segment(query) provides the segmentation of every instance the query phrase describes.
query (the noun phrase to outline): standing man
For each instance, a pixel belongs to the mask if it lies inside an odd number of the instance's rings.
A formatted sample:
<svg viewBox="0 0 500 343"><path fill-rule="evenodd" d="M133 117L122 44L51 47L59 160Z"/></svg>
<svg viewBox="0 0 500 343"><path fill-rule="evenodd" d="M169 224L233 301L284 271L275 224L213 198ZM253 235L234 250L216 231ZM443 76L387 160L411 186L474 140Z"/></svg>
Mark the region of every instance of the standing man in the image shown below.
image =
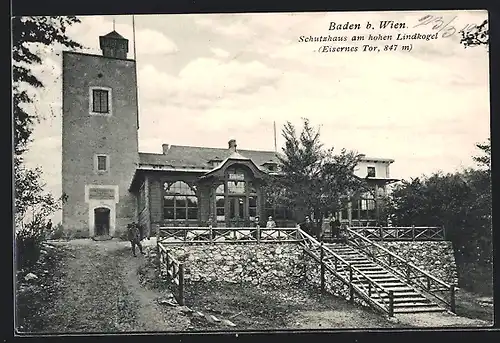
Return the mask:
<svg viewBox="0 0 500 343"><path fill-rule="evenodd" d="M257 239L258 237L260 225L260 221L259 216L256 216L251 224L252 227L256 229L254 230L252 230L252 237L256 238Z"/></svg>
<svg viewBox="0 0 500 343"><path fill-rule="evenodd" d="M332 216L331 220L330 218L330 225L332 233L333 238L338 238L339 236L340 230L340 226L341 224L339 220L335 216Z"/></svg>
<svg viewBox="0 0 500 343"><path fill-rule="evenodd" d="M52 224L51 219L49 219L46 225L46 232L49 234L51 234L52 228Z"/></svg>
<svg viewBox="0 0 500 343"><path fill-rule="evenodd" d="M300 224L300 228L305 232L310 235L312 234L312 232L313 226L312 228L312 223L310 220L309 216L306 216L304 222Z"/></svg>
<svg viewBox="0 0 500 343"><path fill-rule="evenodd" d="M133 223L128 225L128 238L131 243L132 251L134 256L138 256L136 254L136 246L139 247L140 253L144 255L143 249L141 243L141 233L138 226L134 221Z"/></svg>
<svg viewBox="0 0 500 343"><path fill-rule="evenodd" d="M330 226L330 222L333 214L329 213L324 217L323 218L321 225L321 229L319 233L319 235L321 238L322 240L325 235L325 234L329 233L331 234Z"/></svg>

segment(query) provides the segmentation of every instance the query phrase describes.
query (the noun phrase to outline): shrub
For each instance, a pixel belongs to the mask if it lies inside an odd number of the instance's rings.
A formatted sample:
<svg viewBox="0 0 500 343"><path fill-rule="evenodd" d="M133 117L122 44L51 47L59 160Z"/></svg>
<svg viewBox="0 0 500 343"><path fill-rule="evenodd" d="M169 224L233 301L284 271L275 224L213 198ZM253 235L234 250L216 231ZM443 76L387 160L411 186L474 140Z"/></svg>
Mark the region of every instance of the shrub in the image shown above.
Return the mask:
<svg viewBox="0 0 500 343"><path fill-rule="evenodd" d="M61 223L59 223L53 228L51 232L47 232L47 238L49 239L58 240L66 238L66 233L65 235L64 229Z"/></svg>
<svg viewBox="0 0 500 343"><path fill-rule="evenodd" d="M60 207L60 202L65 200L66 196L62 196L59 200L54 199L52 195L44 191L45 184L42 183L42 172L40 168L30 169L24 165L22 156L14 155L14 169L15 173L14 177L15 185L14 189L15 223L15 257L16 265L18 270L32 265L38 260L42 242L48 238L49 233L46 232L46 219Z"/></svg>
<svg viewBox="0 0 500 343"><path fill-rule="evenodd" d="M16 230L15 245L15 258L17 271L34 265L38 260L40 256L41 245L46 238L46 224L42 215L36 215L31 221Z"/></svg>

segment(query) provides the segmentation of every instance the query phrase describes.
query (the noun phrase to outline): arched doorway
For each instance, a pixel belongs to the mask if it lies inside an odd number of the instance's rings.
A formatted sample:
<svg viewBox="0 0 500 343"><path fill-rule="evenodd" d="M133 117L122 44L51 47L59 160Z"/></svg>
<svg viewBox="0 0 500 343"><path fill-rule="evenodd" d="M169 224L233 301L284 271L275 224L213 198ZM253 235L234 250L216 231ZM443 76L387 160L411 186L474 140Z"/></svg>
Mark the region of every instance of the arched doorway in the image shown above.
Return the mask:
<svg viewBox="0 0 500 343"><path fill-rule="evenodd" d="M110 221L110 209L102 207L99 207L94 209L94 232L95 236L104 236L109 235Z"/></svg>

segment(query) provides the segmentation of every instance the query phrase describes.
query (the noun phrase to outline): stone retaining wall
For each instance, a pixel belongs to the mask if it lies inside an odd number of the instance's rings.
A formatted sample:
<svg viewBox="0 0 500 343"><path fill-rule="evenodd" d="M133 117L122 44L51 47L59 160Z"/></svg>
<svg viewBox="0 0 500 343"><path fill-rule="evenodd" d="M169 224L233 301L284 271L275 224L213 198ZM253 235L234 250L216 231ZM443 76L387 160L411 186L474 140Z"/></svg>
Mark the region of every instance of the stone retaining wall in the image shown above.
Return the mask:
<svg viewBox="0 0 500 343"><path fill-rule="evenodd" d="M305 253L299 244L226 244L182 246L166 246L179 261L184 263L186 291L189 291L189 282L219 281L233 283L247 283L258 286L285 287L305 282L319 290L320 284L320 265ZM413 263L424 270L448 283L457 282L457 271L452 248L450 242L378 242L378 243ZM345 285L328 271L325 271L325 290L329 293L349 300L349 287ZM366 302L355 296L355 302L364 306L369 306Z"/></svg>
<svg viewBox="0 0 500 343"><path fill-rule="evenodd" d="M441 280L447 283L458 285L458 276L452 243L448 241L422 241L400 242L376 242L380 245L390 250L404 259Z"/></svg>
<svg viewBox="0 0 500 343"><path fill-rule="evenodd" d="M303 278L302 248L297 244L214 244L216 245L186 246L176 246L168 247L172 252L185 266L185 278L186 282L211 281L220 281L234 283L246 282L255 285L263 285L277 287L282 287L300 282Z"/></svg>

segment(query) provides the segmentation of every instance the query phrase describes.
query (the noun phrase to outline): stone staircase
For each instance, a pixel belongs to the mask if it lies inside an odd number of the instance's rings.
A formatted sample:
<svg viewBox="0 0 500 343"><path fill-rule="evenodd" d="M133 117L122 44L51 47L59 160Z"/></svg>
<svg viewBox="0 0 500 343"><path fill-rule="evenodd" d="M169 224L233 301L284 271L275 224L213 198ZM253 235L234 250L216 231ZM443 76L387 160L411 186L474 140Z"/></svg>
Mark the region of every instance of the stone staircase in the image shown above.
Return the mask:
<svg viewBox="0 0 500 343"><path fill-rule="evenodd" d="M361 271L388 291L393 291L394 297L394 314L432 312L444 312L448 311L440 306L414 287L402 280L400 276L370 259L366 254L344 243L335 243L331 244L325 244L325 246ZM383 293L380 297L376 292L369 297L381 305L388 300L388 295ZM362 281L353 281L353 284L361 285Z"/></svg>

